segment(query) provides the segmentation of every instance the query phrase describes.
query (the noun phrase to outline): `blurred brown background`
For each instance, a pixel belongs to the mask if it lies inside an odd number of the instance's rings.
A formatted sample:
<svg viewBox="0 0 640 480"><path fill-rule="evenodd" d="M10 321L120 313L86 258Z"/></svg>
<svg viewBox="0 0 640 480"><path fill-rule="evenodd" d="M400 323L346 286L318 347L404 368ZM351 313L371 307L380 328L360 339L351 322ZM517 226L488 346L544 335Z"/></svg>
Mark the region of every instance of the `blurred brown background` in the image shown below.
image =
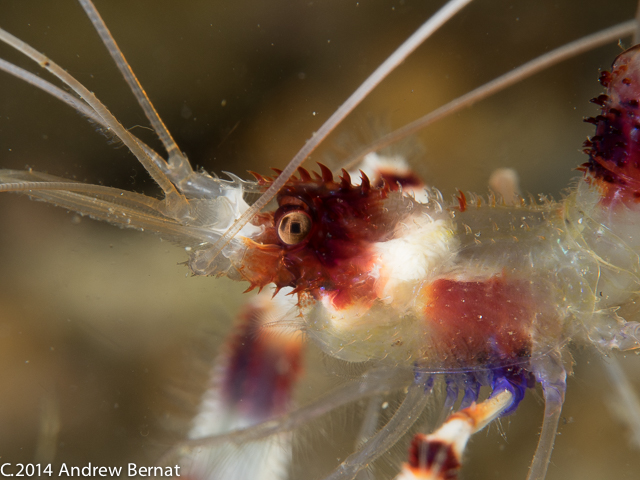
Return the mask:
<svg viewBox="0 0 640 480"><path fill-rule="evenodd" d="M245 287L222 279L189 278L181 250L150 235L121 230L15 195L0 196L0 456L3 462L64 461L71 465L123 465L130 461L149 462L184 429L202 384L204 362L212 356L228 328ZM415 0L370 2L208 1L97 2L99 9L163 119L193 164L217 172L227 170L243 176L248 169L268 173L268 167L283 167L304 142L377 65L438 7L440 3ZM492 169L509 166L519 170L524 192L553 194L557 199L577 174L572 169L584 160L580 145L592 129L580 119L597 111L587 100L599 93L598 69L607 67L621 48L611 45L553 68L425 131L416 139L425 151L412 164L428 181L450 195L457 188L484 193ZM416 53L361 106L312 159L338 166L345 153L542 53L578 37L633 17L635 3L619 1L603 10L602 2L506 2L492 0L473 3ZM158 192L127 149L105 138L75 112L39 91L2 73L0 80L0 167L34 170L150 194ZM152 143L147 122L76 2L27 2L6 0L0 3L0 25L51 57L95 93L125 125ZM606 408L611 393L597 356L576 348L576 375L570 380L566 407L548 478L638 478L640 458ZM524 478L537 438L542 414L539 400L530 394L516 415L502 421L504 439L494 427L471 441L464 478ZM640 391L640 360L631 354L624 365ZM1 45L0 55L38 73L38 67ZM329 444L332 432L316 445ZM301 397L314 396L306 386Z"/></svg>

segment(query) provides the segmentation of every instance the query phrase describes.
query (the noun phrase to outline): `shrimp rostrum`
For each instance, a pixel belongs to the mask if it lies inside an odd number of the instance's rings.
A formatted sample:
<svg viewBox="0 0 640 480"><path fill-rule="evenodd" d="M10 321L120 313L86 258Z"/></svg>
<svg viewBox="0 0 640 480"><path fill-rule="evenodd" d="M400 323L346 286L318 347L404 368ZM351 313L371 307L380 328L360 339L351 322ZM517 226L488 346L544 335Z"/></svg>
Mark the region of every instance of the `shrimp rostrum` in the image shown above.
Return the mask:
<svg viewBox="0 0 640 480"><path fill-rule="evenodd" d="M590 120L597 130L584 146L589 159L579 168L583 175L561 201L524 199L513 192L483 196L459 193L452 201L425 185L399 160L367 150L355 169L336 172L321 164L313 171L300 166L307 156L379 82L467 1L450 1L394 53L313 136L289 165L271 176L255 173L252 182L227 173L228 180L194 170L167 130L90 0L79 0L167 151L167 160L125 129L94 95L50 59L2 29L0 39L35 61L71 89L71 93L3 60L0 68L64 101L127 146L164 193L162 200L125 190L68 180L30 170L0 170L0 192L18 192L115 225L150 231L185 248L190 272L197 276L227 276L261 292L247 304L212 369L209 386L186 440L166 452L154 473L177 475L177 466L192 478L287 478L294 453L294 433L303 426L346 404L368 405L362 419L358 441L350 454L335 464L326 479L368 478L368 474L404 478L457 478L468 437L495 420L515 412L528 391L540 384L545 404L539 443L528 476L539 480L546 475L565 397L567 375L572 371L571 344L591 346L602 353L640 349L640 323L636 322L640 287L640 240L636 240L640 192L640 149L637 117L640 106L640 49L636 46L622 53L600 79L607 92L594 100L603 112ZM295 407L291 395L301 374L301 349L310 342L336 362L365 365L364 373L303 406ZM409 451L407 463L390 472L378 471L375 461L398 444ZM443 388L445 397L438 422L427 422L425 408L434 391ZM600 43L632 33L636 23L630 21L597 38ZM380 413L380 399L392 394L401 399L395 411L385 416ZM465 101L469 104L518 78L514 75L494 89Z"/></svg>

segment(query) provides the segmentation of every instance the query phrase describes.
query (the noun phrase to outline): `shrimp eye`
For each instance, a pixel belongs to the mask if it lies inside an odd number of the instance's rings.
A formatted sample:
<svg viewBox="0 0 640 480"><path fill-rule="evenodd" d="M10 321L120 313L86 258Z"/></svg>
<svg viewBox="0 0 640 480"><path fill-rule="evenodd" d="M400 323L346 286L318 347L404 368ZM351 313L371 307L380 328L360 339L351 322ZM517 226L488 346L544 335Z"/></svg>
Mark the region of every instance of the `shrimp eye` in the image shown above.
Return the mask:
<svg viewBox="0 0 640 480"><path fill-rule="evenodd" d="M301 243L307 236L310 232L312 227L312 222L311 218L306 212L299 210L295 210L286 213L279 219L277 229L279 239L286 245L296 245Z"/></svg>

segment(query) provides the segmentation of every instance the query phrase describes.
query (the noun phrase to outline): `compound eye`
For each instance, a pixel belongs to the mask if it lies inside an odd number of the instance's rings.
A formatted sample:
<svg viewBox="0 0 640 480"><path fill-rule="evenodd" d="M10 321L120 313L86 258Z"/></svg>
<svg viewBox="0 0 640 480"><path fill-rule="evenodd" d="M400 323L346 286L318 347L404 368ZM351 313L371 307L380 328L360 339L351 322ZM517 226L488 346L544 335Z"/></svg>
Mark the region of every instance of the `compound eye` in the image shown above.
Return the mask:
<svg viewBox="0 0 640 480"><path fill-rule="evenodd" d="M278 223L277 230L279 239L286 245L296 245L301 243L307 236L311 230L312 224L311 217L305 212L300 210L296 210L283 214Z"/></svg>

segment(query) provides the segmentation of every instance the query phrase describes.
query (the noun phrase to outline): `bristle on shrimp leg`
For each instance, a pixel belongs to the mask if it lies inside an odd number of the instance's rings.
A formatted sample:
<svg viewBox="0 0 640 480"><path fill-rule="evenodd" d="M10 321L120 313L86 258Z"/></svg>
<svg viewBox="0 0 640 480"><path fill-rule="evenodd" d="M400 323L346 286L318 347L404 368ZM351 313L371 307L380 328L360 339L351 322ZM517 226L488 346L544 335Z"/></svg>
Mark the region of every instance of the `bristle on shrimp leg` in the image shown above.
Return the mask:
<svg viewBox="0 0 640 480"><path fill-rule="evenodd" d="M433 387L433 378L429 375L421 372L417 372L413 383L410 387L402 403L388 423L384 426L355 452L345 459L325 480L348 480L356 478L357 474L378 458L396 443L409 429L417 421L426 405Z"/></svg>

